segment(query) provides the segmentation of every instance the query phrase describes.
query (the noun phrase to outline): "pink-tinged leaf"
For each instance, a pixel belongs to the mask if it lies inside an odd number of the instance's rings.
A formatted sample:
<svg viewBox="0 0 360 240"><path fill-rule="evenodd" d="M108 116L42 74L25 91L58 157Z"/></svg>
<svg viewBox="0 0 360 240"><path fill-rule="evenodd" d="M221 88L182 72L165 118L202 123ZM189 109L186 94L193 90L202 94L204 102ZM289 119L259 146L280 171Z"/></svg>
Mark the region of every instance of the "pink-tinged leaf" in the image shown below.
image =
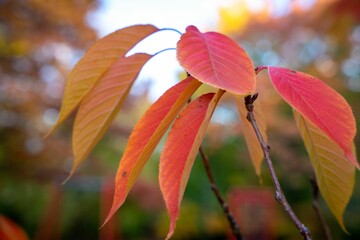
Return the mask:
<svg viewBox="0 0 360 240"><path fill-rule="evenodd" d="M200 96L188 105L180 114L176 120L170 131L160 158L159 178L160 188L163 195L170 218L170 227L167 239L171 237L174 231L179 213L179 208L184 192L195 158L214 110L219 100L225 91L219 90L216 94L210 93Z"/></svg>
<svg viewBox="0 0 360 240"><path fill-rule="evenodd" d="M193 26L186 27L186 33L183 34L177 45L177 58L183 68L200 81L215 87L240 95L249 95L255 90L255 74L252 61L251 60L243 49L235 42L228 37L222 34L214 32L201 33L197 28Z"/></svg>
<svg viewBox="0 0 360 240"><path fill-rule="evenodd" d="M131 56L120 58L95 85L91 91L86 96L81 103L75 120L72 140L74 159L74 163L70 175L71 176L80 164L88 155L102 137L125 100L134 82L143 66L152 56L144 53L139 53Z"/></svg>
<svg viewBox="0 0 360 240"><path fill-rule="evenodd" d="M314 169L319 189L325 201L343 229L346 232L345 226L343 220L343 214L353 192L355 181L355 168L345 155L343 150L332 140L317 127L301 116L298 112L294 111L294 116L297 126L302 138ZM355 153L355 148L353 148L353 152Z"/></svg>
<svg viewBox="0 0 360 240"><path fill-rule="evenodd" d="M112 207L106 219L104 225L123 203L127 195L140 173L144 165L150 157L159 142L166 131L177 115L196 90L201 84L200 82L192 77L188 77L165 92L163 96L158 99L146 112L138 122L134 128L130 137L123 156L122 155L116 177L116 183L114 198Z"/></svg>
<svg viewBox="0 0 360 240"><path fill-rule="evenodd" d="M313 124L316 126L343 149L347 158L352 164L358 168L360 167L352 150L353 142L356 132L356 123L351 108L343 97L330 87L318 79L310 75L300 72L284 68L274 67L269 66L268 69L270 77L275 87L279 93L292 107Z"/></svg>
<svg viewBox="0 0 360 240"><path fill-rule="evenodd" d="M76 109L82 100L95 84L103 75L118 59L122 57L133 47L140 41L158 30L157 28L151 25L135 25L121 29L114 32L97 41L86 53L83 57L76 65L67 78L61 109L56 123L49 132L48 134L50 134Z"/></svg>
<svg viewBox="0 0 360 240"><path fill-rule="evenodd" d="M261 164L263 160L264 156L263 152L256 135L251 124L247 119L247 111L245 106L243 97L236 97L238 110L240 114L241 124L243 131L248 150L249 150L250 156L257 175L260 177L261 175ZM262 113L261 106L261 99L258 98L254 103L254 115L261 134L267 143L267 139L266 128L267 128L265 119Z"/></svg>

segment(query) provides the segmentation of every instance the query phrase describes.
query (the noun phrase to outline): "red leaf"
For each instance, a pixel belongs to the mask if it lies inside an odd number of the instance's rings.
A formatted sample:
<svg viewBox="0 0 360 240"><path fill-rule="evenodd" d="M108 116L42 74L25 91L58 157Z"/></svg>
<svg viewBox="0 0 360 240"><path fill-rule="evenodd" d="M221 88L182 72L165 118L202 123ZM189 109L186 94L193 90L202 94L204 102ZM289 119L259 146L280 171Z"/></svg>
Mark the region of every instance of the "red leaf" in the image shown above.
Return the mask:
<svg viewBox="0 0 360 240"><path fill-rule="evenodd" d="M191 96L201 84L201 83L192 77L187 78L165 92L165 94L156 101L146 112L138 122L134 128L127 144L124 155L123 155L117 172L115 192L112 207L106 219L104 225L123 203L129 191L135 182L145 164L171 123Z"/></svg>
<svg viewBox="0 0 360 240"><path fill-rule="evenodd" d="M199 80L212 86L240 95L249 95L255 90L255 74L252 62L244 50L235 42L226 36L222 34L214 32L201 33L197 28L193 26L186 27L186 32L181 38L177 45L177 57L182 67L193 76Z"/></svg>
<svg viewBox="0 0 360 240"><path fill-rule="evenodd" d="M220 98L224 92L223 90L219 90L217 94L209 93L201 96L189 104L179 115L170 131L160 158L159 176L160 188L164 197L166 205L170 218L170 227L167 239L171 237L174 231L179 212L179 207L194 161L212 114Z"/></svg>
<svg viewBox="0 0 360 240"><path fill-rule="evenodd" d="M70 175L71 177L79 165L88 155L102 137L125 100L130 90L140 71L144 65L152 56L144 53L139 53L126 57L121 58L115 63L114 63L107 73L97 82L93 88L81 103L75 120L72 141L73 146L74 162Z"/></svg>
<svg viewBox="0 0 360 240"><path fill-rule="evenodd" d="M343 97L330 87L318 79L310 75L300 72L284 68L274 67L268 67L270 77L275 87L281 96L294 108L302 115L327 135L331 139L342 148L350 162L359 169L359 165L352 151L353 142L356 132L356 123L351 108Z"/></svg>

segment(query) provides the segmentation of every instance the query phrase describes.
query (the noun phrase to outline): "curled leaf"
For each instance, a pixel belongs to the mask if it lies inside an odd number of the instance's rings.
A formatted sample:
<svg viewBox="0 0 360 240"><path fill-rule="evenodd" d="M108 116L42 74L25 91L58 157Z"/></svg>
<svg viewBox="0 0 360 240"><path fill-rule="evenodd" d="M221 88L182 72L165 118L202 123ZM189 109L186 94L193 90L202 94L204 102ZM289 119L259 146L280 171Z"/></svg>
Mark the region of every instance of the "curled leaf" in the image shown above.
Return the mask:
<svg viewBox="0 0 360 240"><path fill-rule="evenodd" d="M186 32L181 38L177 45L177 58L183 68L200 81L215 87L240 95L249 95L255 90L255 74L252 61L251 60L243 49L235 42L228 37L222 34L214 32L201 33L195 26L190 26L186 28Z"/></svg>
<svg viewBox="0 0 360 240"><path fill-rule="evenodd" d="M173 234L179 213L179 208L190 173L197 153L212 115L217 104L224 92L223 90L219 90L216 94L212 93L205 94L199 97L189 104L180 114L174 123L170 131L160 158L159 177L160 188L163 195L170 218L170 228L166 239L169 239Z"/></svg>

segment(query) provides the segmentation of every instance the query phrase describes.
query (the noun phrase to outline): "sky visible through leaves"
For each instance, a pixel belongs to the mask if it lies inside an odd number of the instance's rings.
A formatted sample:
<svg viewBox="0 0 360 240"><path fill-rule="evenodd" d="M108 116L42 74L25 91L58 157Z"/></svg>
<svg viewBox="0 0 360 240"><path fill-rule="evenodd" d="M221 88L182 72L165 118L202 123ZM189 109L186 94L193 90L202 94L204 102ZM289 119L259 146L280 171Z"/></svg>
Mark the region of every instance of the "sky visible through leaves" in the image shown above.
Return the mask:
<svg viewBox="0 0 360 240"><path fill-rule="evenodd" d="M160 28L174 28L184 33L186 25L194 25L203 31L216 31L219 17L219 8L223 7L230 6L237 2L244 4L250 11L256 13L262 11L266 7L263 0L199 0L195 1L187 0L176 0L172 1L160 0L135 0L131 1L119 0L102 0L99 9L89 15L88 19L88 23L98 31L99 37L102 37L116 30L130 25L151 23ZM144 67L131 93L135 95L140 92L143 84L150 80L152 85L149 96L154 102L166 89L175 84L178 79L178 74L182 71L176 59L176 55L175 51L167 51L157 56ZM154 53L166 48L175 48L178 40L180 36L174 32L169 32L165 31L150 37L145 42L141 43L129 53L140 52ZM290 0L270 0L269 6L271 6L269 10L273 17L280 17L289 14L291 2ZM314 4L315 0L301 0L297 3L303 8L309 8Z"/></svg>
<svg viewBox="0 0 360 240"><path fill-rule="evenodd" d="M68 119L60 130L44 141L43 136L56 121L68 73L96 40L119 29L136 24L153 24L160 28L174 28L184 33L187 25L195 25L202 32L214 31L224 33L243 47L256 65L270 65L289 68L312 74L339 91L349 103L359 124L360 108L359 102L360 84L360 20L358 0L220 0L101 0L75 1L70 4L63 2L34 1L37 5L26 4L22 1L0 1L1 19L0 39L0 65L0 109L0 159L2 170L1 213L16 219L30 236L35 236L36 226L48 233L50 219L45 218L46 229L38 222L42 213L47 214L47 207L44 203L45 196L63 204L62 193L71 204L60 207L62 213L55 213L50 206L49 217L56 220L53 225L61 226L61 238L70 239L97 237L99 225L107 215L100 217L97 210L100 186L98 182L107 181L113 183L113 174L125 145L125 137L148 106L169 88L184 77L184 71L177 60L175 50L166 51L152 58L145 66L131 91L128 101L106 137L78 172L61 190L57 187L66 177L72 162L70 130L75 119ZM289 108L280 99L274 89L264 92L271 85L264 70L259 77L259 82L266 84L258 91L266 104L261 110L271 132L269 139L285 191L299 202L293 206L299 209L305 222L313 222L312 213L303 210L306 195L302 189L309 191L307 176L313 170L298 133ZM231 187L258 183L244 146L245 141L241 134L239 115L232 99L226 93L217 107L211 121L205 142L210 159L221 159L221 164L216 165L216 178L222 191L228 192ZM129 207L116 217L128 219L121 224L122 234L149 234L139 225L158 230L153 236L164 236L168 230L168 218L159 214L165 209L157 185L144 181L134 187ZM199 227L187 218L195 211L201 222L216 221L221 223L224 219L215 214L218 208L211 192L202 191L203 185L208 180L202 175L204 166L195 164L187 189L188 193L181 210L185 217L179 219L177 234L215 230L213 225ZM345 224L352 235L348 236L343 233L335 219L324 205L326 217L335 239L359 239L359 188L355 187L353 197L344 215ZM175 48L180 35L174 31L160 31L149 37L126 56L139 52L153 54L165 48ZM142 179L158 181L153 177L162 146L155 150L154 162L141 175ZM144 212L137 207L132 210L132 201L153 211L161 220L147 222ZM302 131L301 136L306 140L310 136L323 137L316 131ZM284 240L293 235L287 228L277 232ZM303 128L308 123L299 117L297 124ZM315 235L319 235L319 229L310 225ZM15 10L20 8L28 13L24 15ZM200 213L202 207L206 209L207 216ZM224 233L225 228L219 225L219 233ZM87 196L79 200L78 192ZM354 145L359 146L359 134ZM111 189L108 199L112 200L113 194ZM328 159L318 158L319 163ZM213 91L205 88L199 91Z"/></svg>

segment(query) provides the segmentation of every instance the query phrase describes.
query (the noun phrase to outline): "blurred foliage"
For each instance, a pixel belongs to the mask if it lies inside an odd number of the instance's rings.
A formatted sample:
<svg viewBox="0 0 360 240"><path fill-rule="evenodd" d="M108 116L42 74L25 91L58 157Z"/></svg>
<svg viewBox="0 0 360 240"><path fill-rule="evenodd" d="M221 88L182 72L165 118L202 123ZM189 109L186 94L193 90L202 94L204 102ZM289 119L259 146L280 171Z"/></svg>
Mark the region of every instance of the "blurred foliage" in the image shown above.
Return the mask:
<svg viewBox="0 0 360 240"><path fill-rule="evenodd" d="M36 175L38 171L52 170L59 171L64 161L70 154L70 150L68 140L64 138L52 138L45 141L41 138L47 130L53 123L56 118L66 74L83 52L85 47L90 45L96 38L95 32L86 25L85 21L87 12L96 7L96 2L92 0L66 1L56 1L18 0L14 1L2 0L0 4L0 132L1 139L0 152L0 163L2 167L10 170L14 168L15 174Z"/></svg>
<svg viewBox="0 0 360 240"><path fill-rule="evenodd" d="M145 168L141 178L114 219L115 228L97 230L103 220L102 212L106 212L107 204L103 192L104 182L111 181L132 126L149 105L146 90L136 96L130 96L111 129L74 177L64 185L60 185L71 165L70 120L52 136L45 140L41 138L56 119L67 73L96 38L95 31L87 26L87 14L98 6L97 0L55 1L25 0L0 0L0 213L23 227L31 239L112 239L104 236L111 236L115 239L157 239L166 234L169 222L157 183L158 162L161 146L156 152ZM360 107L359 101L360 79L360 2L356 0L285 1L281 11L275 11L274 1L268 1L256 9L249 7L249 1L238 0L228 7L224 6L219 12L219 29L237 40L246 50L257 65L276 65L298 69L316 76L338 90L350 102L359 125ZM293 121L291 109L282 102L268 81L266 74L262 72L259 76L258 92L266 105L263 109L269 126L269 144L277 173L287 198L300 218L309 226L315 239L323 239L323 234L311 206L311 187L309 180L313 175L310 163ZM215 113L204 144L204 149L209 158L219 188L223 195L230 197L234 192L251 189L255 193L273 188L265 166L261 179L257 177L249 159L233 100L226 94ZM174 239L223 239L229 237L229 226L212 192L201 161L196 159L185 194L180 217ZM360 201L359 178L355 190L345 216L345 221L351 236L344 234L322 201L321 206L335 239L360 239ZM281 209L277 206L275 224L276 239L298 239L299 235ZM360 138L357 134L355 146L360 146ZM101 231L109 231L107 235Z"/></svg>
<svg viewBox="0 0 360 240"><path fill-rule="evenodd" d="M243 46L257 65L274 65L296 69L313 75L321 79L341 93L352 107L359 128L360 105L358 104L360 99L360 11L360 2L355 0L338 1L334 0L302 1L286 1L281 8L276 9L271 0L256 8L251 8L251 1L243 1L239 0L228 6L223 7L220 11L221 18L219 22L219 27L224 33L229 34ZM291 108L282 102L269 82L267 74L261 72L259 76L258 91L265 105L264 110L269 127L269 141L273 159L276 163L276 169L288 199L305 224L309 225L315 239L322 239L323 236L317 220L311 211L311 193L308 179L313 177L313 171L292 119ZM324 203L322 201L322 209L330 226L334 239L358 239L360 235L358 227L360 217L356 217L360 211L359 205L360 193L358 186L360 182L357 177L354 193L345 215L345 221L352 236L347 236L339 227ZM359 156L360 137L358 133L355 142ZM290 239L289 235L284 239Z"/></svg>

